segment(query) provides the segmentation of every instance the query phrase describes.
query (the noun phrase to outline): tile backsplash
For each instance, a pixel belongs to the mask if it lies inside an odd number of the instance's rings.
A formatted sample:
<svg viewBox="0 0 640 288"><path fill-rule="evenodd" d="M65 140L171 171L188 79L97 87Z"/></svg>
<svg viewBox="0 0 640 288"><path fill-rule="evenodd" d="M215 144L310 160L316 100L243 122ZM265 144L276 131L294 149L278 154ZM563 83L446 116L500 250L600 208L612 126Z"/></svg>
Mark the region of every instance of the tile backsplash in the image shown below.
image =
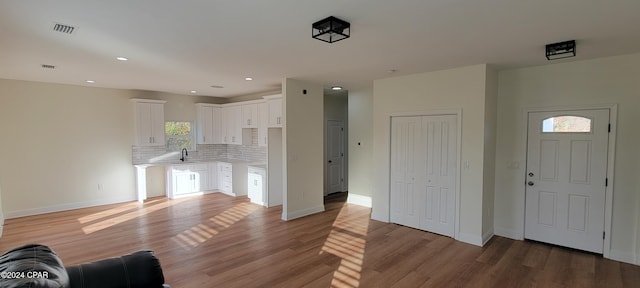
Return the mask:
<svg viewBox="0 0 640 288"><path fill-rule="evenodd" d="M251 132L252 138L251 145L206 144L202 145L196 145L196 151L189 151L188 160L191 162L201 162L223 160L229 159L236 160L241 160L253 162L266 162L267 156L267 147L257 145L257 137L257 133ZM178 163L180 158L180 151L167 152L165 146L132 146L132 161L134 165L143 164L171 164Z"/></svg>

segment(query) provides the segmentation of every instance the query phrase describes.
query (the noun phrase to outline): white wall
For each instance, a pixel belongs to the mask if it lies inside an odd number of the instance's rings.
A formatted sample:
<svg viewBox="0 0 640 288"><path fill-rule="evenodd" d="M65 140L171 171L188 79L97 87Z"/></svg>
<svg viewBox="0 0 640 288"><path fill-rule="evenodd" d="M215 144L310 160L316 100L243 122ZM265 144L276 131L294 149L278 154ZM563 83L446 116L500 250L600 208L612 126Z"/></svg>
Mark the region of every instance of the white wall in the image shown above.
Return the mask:
<svg viewBox="0 0 640 288"><path fill-rule="evenodd" d="M324 155L323 145L324 141L323 108L323 87L319 85L293 79L283 79L283 114L284 124L282 129L283 145L283 164L285 172L283 183L284 196L283 211L283 219L288 220L324 211L323 196L323 177L318 176L323 174ZM303 90L307 90L307 94L303 94Z"/></svg>
<svg viewBox="0 0 640 288"><path fill-rule="evenodd" d="M487 68L484 113L485 117L484 134L484 141L483 196L483 222L482 227L483 243L486 243L494 233L493 213L495 184L495 167L496 145L497 123L497 108L498 86L498 72L490 68Z"/></svg>
<svg viewBox="0 0 640 288"><path fill-rule="evenodd" d="M2 236L3 232L4 221L5 219L3 210L2 205L2 188L1 181L0 182L0 237ZM0 179L1 180L1 177Z"/></svg>
<svg viewBox="0 0 640 288"><path fill-rule="evenodd" d="M349 163L348 202L368 207L372 206L373 170L373 116L373 83L359 87L350 87L348 98L348 118L349 134L348 139Z"/></svg>
<svg viewBox="0 0 640 288"><path fill-rule="evenodd" d="M515 238L523 237L524 210L525 152L525 128L523 112L524 108L608 104L618 104L617 134L616 147L612 229L611 242L611 258L627 262L637 262L640 244L637 233L640 226L639 210L640 204L640 154L637 150L640 146L640 135L638 128L640 120L640 54L629 55L501 71L499 75L497 152L496 159L495 234ZM508 168L506 163L518 163L520 168Z"/></svg>
<svg viewBox="0 0 640 288"><path fill-rule="evenodd" d="M133 131L132 93L128 91L10 80L0 80L0 130L3 136L0 144L0 178L2 185L2 206L7 218L102 204L134 200L134 171L131 158L131 148Z"/></svg>
<svg viewBox="0 0 640 288"><path fill-rule="evenodd" d="M390 113L447 110L462 110L462 119L461 159L461 163L469 162L468 168L461 169L460 178L460 211L459 240L479 245L483 244L483 181L485 129L485 103L487 64L384 79L374 81L373 108L373 165L375 169L373 179L373 202L372 219L389 221L389 149Z"/></svg>

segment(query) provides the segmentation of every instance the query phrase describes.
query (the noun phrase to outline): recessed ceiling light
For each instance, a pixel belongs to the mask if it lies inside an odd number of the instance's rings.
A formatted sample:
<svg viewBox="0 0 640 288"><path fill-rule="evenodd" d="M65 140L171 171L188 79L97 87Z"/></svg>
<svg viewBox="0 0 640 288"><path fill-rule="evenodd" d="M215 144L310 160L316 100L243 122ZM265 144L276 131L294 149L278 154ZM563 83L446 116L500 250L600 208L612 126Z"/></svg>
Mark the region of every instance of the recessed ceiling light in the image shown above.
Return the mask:
<svg viewBox="0 0 640 288"><path fill-rule="evenodd" d="M196 90L192 90L191 89L190 93L194 94L198 92Z"/></svg>
<svg viewBox="0 0 640 288"><path fill-rule="evenodd" d="M86 83L91 83L92 84L96 82L93 80L86 80Z"/></svg>
<svg viewBox="0 0 640 288"><path fill-rule="evenodd" d="M247 81L251 81L254 79L251 77L245 77L244 79Z"/></svg>
<svg viewBox="0 0 640 288"><path fill-rule="evenodd" d="M334 86L330 88L333 89L331 90L338 91L344 89L340 86Z"/></svg>
<svg viewBox="0 0 640 288"><path fill-rule="evenodd" d="M122 61L128 61L129 59L125 57L120 56L116 58L117 60Z"/></svg>

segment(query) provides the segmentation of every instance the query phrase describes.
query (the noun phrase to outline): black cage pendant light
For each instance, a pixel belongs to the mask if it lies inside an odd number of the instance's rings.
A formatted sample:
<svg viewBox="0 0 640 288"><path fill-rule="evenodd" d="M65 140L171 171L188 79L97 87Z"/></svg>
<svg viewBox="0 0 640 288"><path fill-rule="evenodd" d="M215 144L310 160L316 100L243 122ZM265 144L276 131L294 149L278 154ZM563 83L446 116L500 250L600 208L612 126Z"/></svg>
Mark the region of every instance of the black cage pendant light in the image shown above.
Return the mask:
<svg viewBox="0 0 640 288"><path fill-rule="evenodd" d="M330 43L336 42L350 37L350 23L332 16L324 19L316 22L312 24L312 37L319 40Z"/></svg>
<svg viewBox="0 0 640 288"><path fill-rule="evenodd" d="M556 43L546 45L546 57L548 60L552 60L571 57L576 57L576 45L575 40L567 41Z"/></svg>

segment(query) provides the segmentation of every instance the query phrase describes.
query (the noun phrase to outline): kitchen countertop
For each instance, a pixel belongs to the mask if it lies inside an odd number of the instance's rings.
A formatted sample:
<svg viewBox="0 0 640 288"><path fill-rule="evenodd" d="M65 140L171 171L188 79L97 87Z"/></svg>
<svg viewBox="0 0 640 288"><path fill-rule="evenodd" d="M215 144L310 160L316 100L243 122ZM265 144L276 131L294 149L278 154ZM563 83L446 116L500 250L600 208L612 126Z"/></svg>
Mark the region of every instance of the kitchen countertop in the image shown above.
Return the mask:
<svg viewBox="0 0 640 288"><path fill-rule="evenodd" d="M252 161L235 159L223 158L219 159L214 159L202 161L189 161L188 159L184 162L180 161L170 162L155 163L137 164L133 165L136 167L142 168L162 166L172 166L187 165L202 164L216 162L224 162L234 164L243 164L249 166L257 167L266 168L266 161Z"/></svg>

